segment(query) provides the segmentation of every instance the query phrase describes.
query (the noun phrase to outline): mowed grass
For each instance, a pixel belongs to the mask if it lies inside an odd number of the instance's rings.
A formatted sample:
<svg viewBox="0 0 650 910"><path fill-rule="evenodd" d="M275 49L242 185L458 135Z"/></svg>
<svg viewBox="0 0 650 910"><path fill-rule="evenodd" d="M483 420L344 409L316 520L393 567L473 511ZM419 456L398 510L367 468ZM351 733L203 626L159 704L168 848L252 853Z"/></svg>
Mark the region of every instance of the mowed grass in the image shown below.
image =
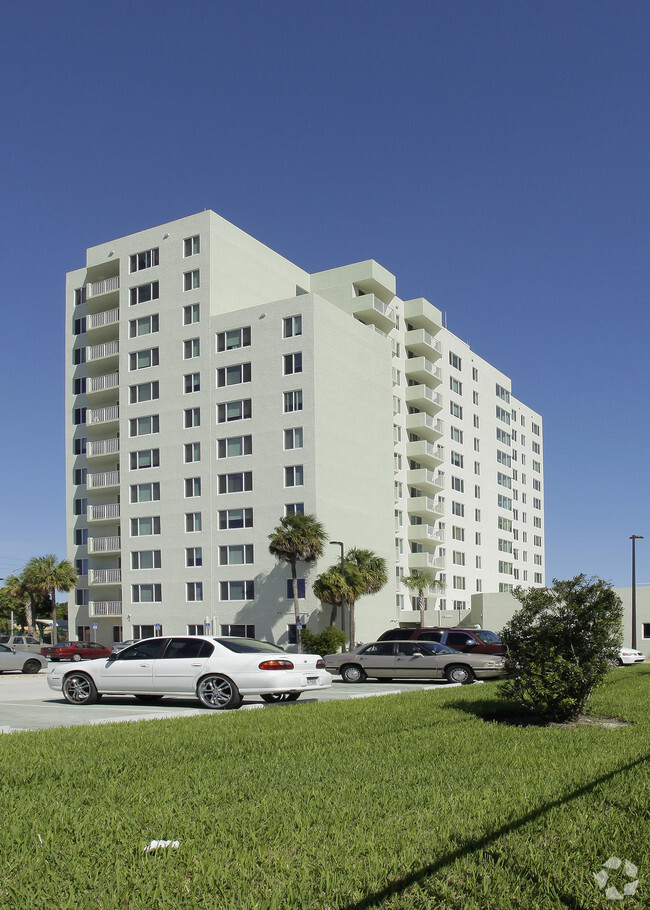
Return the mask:
<svg viewBox="0 0 650 910"><path fill-rule="evenodd" d="M276 706L250 712L206 713L200 717L15 734L0 737L2 824L0 831L0 909L99 910L157 908L240 910L364 910L371 907L454 910L612 907L593 877L612 854L639 866L637 894L624 898L625 910L650 906L650 665L613 671L588 707L592 714L626 718L630 726L522 727L506 723L508 710L493 684L341 702ZM180 840L179 850L143 851L152 839ZM626 877L612 871L610 883L622 890Z"/></svg>

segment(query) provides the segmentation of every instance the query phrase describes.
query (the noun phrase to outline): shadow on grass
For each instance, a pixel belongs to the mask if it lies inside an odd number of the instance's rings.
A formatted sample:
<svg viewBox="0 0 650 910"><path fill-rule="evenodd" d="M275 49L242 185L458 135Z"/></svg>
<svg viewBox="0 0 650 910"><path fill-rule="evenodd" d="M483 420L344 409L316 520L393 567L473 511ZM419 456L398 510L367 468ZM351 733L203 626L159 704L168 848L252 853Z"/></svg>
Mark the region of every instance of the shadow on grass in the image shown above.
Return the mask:
<svg viewBox="0 0 650 910"><path fill-rule="evenodd" d="M631 770L650 760L650 753L641 757L599 777L556 800L548 802L518 819L503 825L498 829L483 836L469 841L462 846L444 855L440 859L421 868L356 902L340 908L340 910L366 910L379 906L387 900L413 886L421 883L444 867L477 851L482 850L492 844L503 836L520 829L552 810L558 808L591 792L601 785L611 780L620 774ZM574 896L557 894L560 904L573 910L586 910L589 905L581 902Z"/></svg>
<svg viewBox="0 0 650 910"><path fill-rule="evenodd" d="M536 716L532 713L528 713L522 710L521 706L502 697L499 701L487 699L475 699L470 702L456 701L452 704L441 705L442 708L466 713L486 722L498 723L510 726L525 727L537 727L548 726L547 722Z"/></svg>

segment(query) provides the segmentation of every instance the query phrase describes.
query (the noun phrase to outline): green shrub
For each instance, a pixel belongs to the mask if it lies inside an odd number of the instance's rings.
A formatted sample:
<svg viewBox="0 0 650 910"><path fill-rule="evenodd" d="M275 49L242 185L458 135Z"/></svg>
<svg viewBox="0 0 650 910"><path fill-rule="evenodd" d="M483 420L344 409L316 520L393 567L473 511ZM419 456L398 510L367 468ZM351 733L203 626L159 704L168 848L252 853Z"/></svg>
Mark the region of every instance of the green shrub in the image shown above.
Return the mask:
<svg viewBox="0 0 650 910"><path fill-rule="evenodd" d="M501 686L502 693L543 720L561 722L576 719L582 712L595 687L602 683L621 642L622 604L609 584L600 579L587 579L583 574L566 581L555 580L551 588L514 589L514 594L522 605L505 627L501 636L508 653L507 666L509 677Z"/></svg>
<svg viewBox="0 0 650 910"><path fill-rule="evenodd" d="M345 645L347 638L344 632L332 625L319 633L314 633L306 627L301 630L301 641L304 651L315 654L323 655L336 653Z"/></svg>

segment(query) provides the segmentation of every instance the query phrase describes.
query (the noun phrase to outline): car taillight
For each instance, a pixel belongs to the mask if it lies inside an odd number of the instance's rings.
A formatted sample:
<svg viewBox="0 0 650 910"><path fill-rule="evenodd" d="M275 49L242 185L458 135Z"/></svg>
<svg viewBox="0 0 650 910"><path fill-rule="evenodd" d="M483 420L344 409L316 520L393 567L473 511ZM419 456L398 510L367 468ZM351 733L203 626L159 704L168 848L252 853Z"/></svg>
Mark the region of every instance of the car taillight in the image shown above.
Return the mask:
<svg viewBox="0 0 650 910"><path fill-rule="evenodd" d="M264 670L289 670L294 669L294 665L291 661L282 659L274 659L270 660L265 660L259 664L259 669Z"/></svg>
<svg viewBox="0 0 650 910"><path fill-rule="evenodd" d="M323 658L319 658L316 663L316 668L319 669L325 669L326 665L325 661Z"/></svg>

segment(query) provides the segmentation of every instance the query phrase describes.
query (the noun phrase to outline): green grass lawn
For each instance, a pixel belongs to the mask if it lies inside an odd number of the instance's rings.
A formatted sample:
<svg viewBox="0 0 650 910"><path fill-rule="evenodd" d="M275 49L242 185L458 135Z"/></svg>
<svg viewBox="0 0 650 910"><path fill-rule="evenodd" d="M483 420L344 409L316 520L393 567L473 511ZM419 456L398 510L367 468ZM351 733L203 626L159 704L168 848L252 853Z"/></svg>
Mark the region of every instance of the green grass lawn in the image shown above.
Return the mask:
<svg viewBox="0 0 650 910"><path fill-rule="evenodd" d="M78 910L218 908L222 910L364 910L372 907L445 910L623 907L627 910L650 906L650 665L613 671L588 706L591 714L624 717L630 726L524 727L504 723L508 713L493 684L341 702L287 705L246 712L210 713L200 717L14 734L0 737L2 824L0 832L0 908ZM638 865L640 884L635 895L613 904L598 888L593 875L612 854ZM180 849L143 853L151 839L179 839ZM621 890L626 880L619 869L609 881Z"/></svg>

